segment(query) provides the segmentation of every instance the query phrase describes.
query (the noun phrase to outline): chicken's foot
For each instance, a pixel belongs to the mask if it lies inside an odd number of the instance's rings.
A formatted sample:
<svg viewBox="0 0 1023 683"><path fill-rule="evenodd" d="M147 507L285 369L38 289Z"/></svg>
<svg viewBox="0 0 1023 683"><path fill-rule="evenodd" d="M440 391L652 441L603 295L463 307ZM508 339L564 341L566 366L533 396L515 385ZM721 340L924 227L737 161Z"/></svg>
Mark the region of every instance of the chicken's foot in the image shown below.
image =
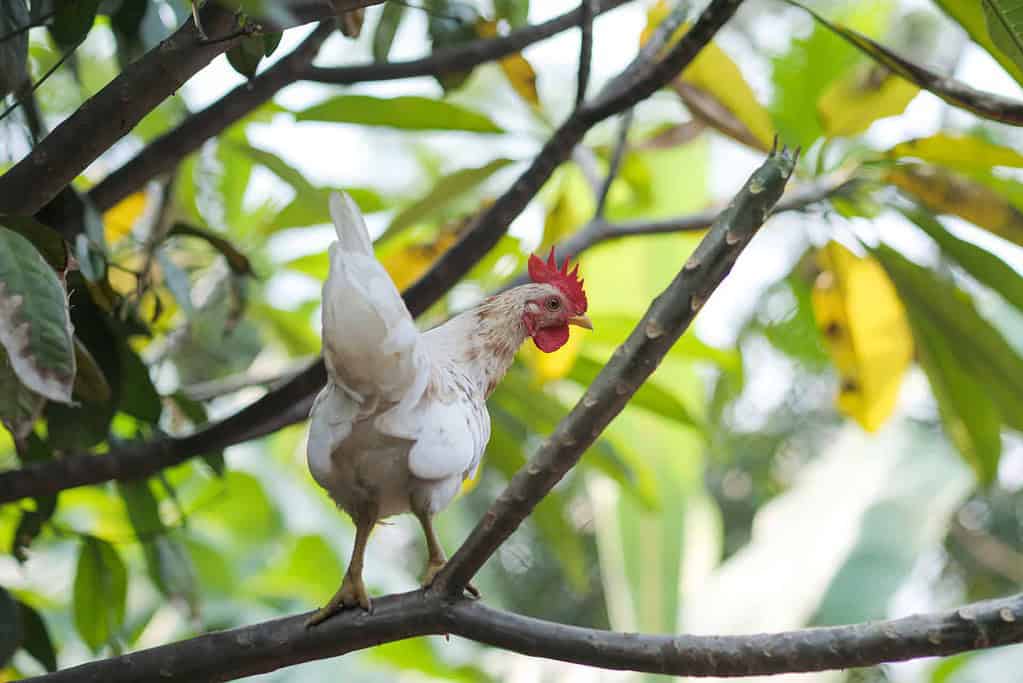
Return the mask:
<svg viewBox="0 0 1023 683"><path fill-rule="evenodd" d="M367 611L372 611L372 603L366 591L362 576L364 556L370 533L376 522L375 516L364 516L356 520L356 536L351 559L340 588L328 603L311 616L306 623L306 628L318 625L346 607L353 607L358 606Z"/></svg>
<svg viewBox="0 0 1023 683"><path fill-rule="evenodd" d="M419 520L423 529L427 544L428 557L422 583L423 587L429 587L446 562L445 554L436 536L432 523L432 517L427 513L418 512L414 513ZM464 589L477 598L481 597L477 588L470 583Z"/></svg>

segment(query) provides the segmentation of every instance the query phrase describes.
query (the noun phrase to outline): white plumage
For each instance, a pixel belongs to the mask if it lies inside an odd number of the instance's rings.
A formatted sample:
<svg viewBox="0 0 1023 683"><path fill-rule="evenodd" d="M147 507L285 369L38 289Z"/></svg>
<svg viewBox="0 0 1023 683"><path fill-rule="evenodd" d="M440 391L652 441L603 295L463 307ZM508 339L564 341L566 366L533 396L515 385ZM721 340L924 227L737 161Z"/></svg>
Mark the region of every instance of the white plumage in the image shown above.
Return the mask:
<svg viewBox="0 0 1023 683"><path fill-rule="evenodd" d="M554 284L523 285L497 296L427 332L419 332L391 278L373 254L371 241L360 213L350 196L335 194L330 197L330 211L339 239L329 247L330 271L322 292L323 352L329 380L312 407L307 459L312 475L357 524L356 546L344 582L334 599L309 621L316 624L343 607L357 604L370 608L361 577L362 557L370 530L382 518L405 512L415 513L424 527L430 556L425 579L428 584L445 560L431 527L431 517L453 500L465 478L475 475L491 432L485 400L509 367L516 351L527 336L546 325L582 324L582 314L570 319L572 305ZM556 316L541 305L556 298L563 302L567 311Z"/></svg>

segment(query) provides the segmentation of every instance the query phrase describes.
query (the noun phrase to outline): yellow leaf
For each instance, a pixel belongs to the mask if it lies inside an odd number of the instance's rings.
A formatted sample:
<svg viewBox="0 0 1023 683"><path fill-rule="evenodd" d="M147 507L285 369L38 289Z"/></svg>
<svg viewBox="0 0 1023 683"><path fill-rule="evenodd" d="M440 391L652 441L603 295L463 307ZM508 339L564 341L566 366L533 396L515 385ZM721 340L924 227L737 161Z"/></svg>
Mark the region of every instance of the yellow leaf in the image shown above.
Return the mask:
<svg viewBox="0 0 1023 683"><path fill-rule="evenodd" d="M540 102L536 82L537 78L535 70L529 62L521 53L517 52L499 60L499 65L510 85L521 98L533 107L540 108ZM491 38L498 35L497 22L492 20L480 20L477 25L477 33L482 38Z"/></svg>
<svg viewBox="0 0 1023 683"><path fill-rule="evenodd" d="M114 244L130 232L146 208L146 198L144 192L136 192L123 199L103 214L105 237L108 244Z"/></svg>
<svg viewBox="0 0 1023 683"><path fill-rule="evenodd" d="M852 136L866 131L872 123L882 118L901 114L920 91L919 87L895 74L883 66L871 63L855 67L848 75L833 82L821 96L817 104L818 114L823 130L829 136Z"/></svg>
<svg viewBox="0 0 1023 683"><path fill-rule="evenodd" d="M581 350L584 332L576 328L572 328L567 342L559 349L551 353L542 352L533 343L528 341L520 349L519 356L531 370L536 384L541 385L551 381L563 378L571 371Z"/></svg>
<svg viewBox="0 0 1023 683"><path fill-rule="evenodd" d="M913 339L904 308L884 270L874 259L858 257L839 244L832 241L819 252L818 257L823 271L815 284L812 297L814 313L827 347L841 378L837 404L840 411L856 420L866 431L875 432L893 412L904 375L913 357Z"/></svg>
<svg viewBox="0 0 1023 683"><path fill-rule="evenodd" d="M775 133L768 111L757 101L755 94L732 59L716 43L710 42L683 72L673 85L692 115L725 134L755 148L766 150L770 148ZM665 0L659 0L647 12L647 23L640 37L641 46L647 41L655 28L668 14L670 10ZM688 23L681 28L671 42L678 40L688 28Z"/></svg>
<svg viewBox="0 0 1023 683"><path fill-rule="evenodd" d="M1023 245L1023 214L1012 203L990 188L965 177L937 167L920 164L904 164L888 170L885 180L914 197L933 212L955 215L1018 245Z"/></svg>
<svg viewBox="0 0 1023 683"><path fill-rule="evenodd" d="M932 136L910 140L897 145L886 152L886 156L893 159L912 157L925 161L961 170L987 171L996 166L1023 168L1023 155L1014 150L974 136L951 133L939 133Z"/></svg>
<svg viewBox="0 0 1023 683"><path fill-rule="evenodd" d="M412 244L406 245L382 257L381 262L393 280L399 291L403 290L424 274L437 258L445 252L458 239L455 232L443 232L432 242L424 244Z"/></svg>
<svg viewBox="0 0 1023 683"><path fill-rule="evenodd" d="M459 495L463 495L473 490L481 479L482 467L478 467L475 476L471 477L466 477L461 484Z"/></svg>

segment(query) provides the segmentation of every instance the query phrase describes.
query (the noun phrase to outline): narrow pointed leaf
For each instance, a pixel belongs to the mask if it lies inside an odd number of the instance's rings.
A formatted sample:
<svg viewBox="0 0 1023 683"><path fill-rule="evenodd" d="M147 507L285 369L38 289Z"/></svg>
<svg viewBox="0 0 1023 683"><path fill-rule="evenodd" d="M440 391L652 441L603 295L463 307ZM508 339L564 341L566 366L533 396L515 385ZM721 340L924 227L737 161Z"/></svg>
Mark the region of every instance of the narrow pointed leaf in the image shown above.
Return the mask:
<svg viewBox="0 0 1023 683"><path fill-rule="evenodd" d="M995 45L1019 68L1023 68L1023 0L981 0L983 7L988 33Z"/></svg>
<svg viewBox="0 0 1023 683"><path fill-rule="evenodd" d="M497 125L487 116L454 103L417 96L403 96L391 98L374 97L367 95L340 95L295 113L297 121L320 121L388 127L406 130L446 130L482 133L504 133L503 129Z"/></svg>
<svg viewBox="0 0 1023 683"><path fill-rule="evenodd" d="M959 24L967 33L972 40L985 50L1019 83L1023 86L1023 69L997 47L989 34L984 9L980 2L957 0L934 0L935 4L939 6L948 16Z"/></svg>
<svg viewBox="0 0 1023 683"><path fill-rule="evenodd" d="M124 620L127 586L127 573L125 565L114 547L106 541L89 536L82 538L74 583L72 609L76 630L93 652L97 652L116 635Z"/></svg>

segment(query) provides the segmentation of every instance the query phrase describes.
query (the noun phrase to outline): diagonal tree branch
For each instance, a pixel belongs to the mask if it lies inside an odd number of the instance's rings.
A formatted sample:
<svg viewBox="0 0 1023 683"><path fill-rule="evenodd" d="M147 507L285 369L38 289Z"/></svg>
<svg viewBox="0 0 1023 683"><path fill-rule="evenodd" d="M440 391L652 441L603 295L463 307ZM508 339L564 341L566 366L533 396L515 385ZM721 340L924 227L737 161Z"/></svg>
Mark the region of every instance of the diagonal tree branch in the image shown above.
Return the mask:
<svg viewBox="0 0 1023 683"><path fill-rule="evenodd" d="M215 57L233 46L238 39L203 42L191 18L181 28L155 48L123 70L118 76L43 139L30 154L0 177L0 212L15 215L33 215L51 200L91 163L134 127L143 117ZM234 14L215 3L207 3L201 12L201 19L207 32L214 36L222 36L232 32L235 20Z"/></svg>
<svg viewBox="0 0 1023 683"><path fill-rule="evenodd" d="M455 70L463 70L506 56L572 27L579 13L578 8L546 22L522 28L503 36L437 50L427 57L415 60L330 68L310 66L320 45L333 26L327 22L325 35L312 34L301 46L251 81L241 85L205 109L192 115L179 125L153 141L135 157L113 172L90 190L89 196L99 210L105 210L139 189L159 174L169 171L186 156L195 151L208 139L215 136L269 100L283 88L299 80L306 80L337 84L345 84L443 74ZM595 12L608 12L630 0L601 0Z"/></svg>
<svg viewBox="0 0 1023 683"><path fill-rule="evenodd" d="M655 369L731 269L739 255L753 237L780 197L794 169L798 152L791 154L784 150L773 153L752 176L720 216L667 289L658 296L629 337L614 353L579 401L523 469L519 471L434 581L434 589L458 595L487 560L532 511L535 506L568 472Z"/></svg>
<svg viewBox="0 0 1023 683"><path fill-rule="evenodd" d="M178 126L150 142L141 152L102 180L87 193L98 210L105 211L159 175L172 169L186 156L200 148L206 140L217 135L270 99L281 89L297 80L305 67L314 59L321 45L334 29L332 22L327 21L320 24L296 49L250 81L240 85L209 107L190 116Z"/></svg>

